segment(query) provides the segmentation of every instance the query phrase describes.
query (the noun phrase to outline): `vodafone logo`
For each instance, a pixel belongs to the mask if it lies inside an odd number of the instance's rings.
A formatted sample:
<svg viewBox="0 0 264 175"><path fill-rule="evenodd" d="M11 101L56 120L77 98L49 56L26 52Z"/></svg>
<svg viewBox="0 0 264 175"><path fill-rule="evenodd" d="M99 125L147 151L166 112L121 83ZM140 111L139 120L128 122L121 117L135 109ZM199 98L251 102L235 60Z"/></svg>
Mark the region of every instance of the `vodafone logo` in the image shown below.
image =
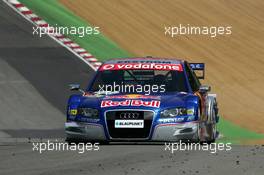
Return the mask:
<svg viewBox="0 0 264 175"><path fill-rule="evenodd" d="M100 70L110 70L114 68L116 66L113 64L106 64L102 66Z"/></svg>
<svg viewBox="0 0 264 175"><path fill-rule="evenodd" d="M153 63L149 64L135 63L131 63L127 64L104 64L104 65L100 67L99 71L110 70L134 70L138 69L155 70L168 70L183 71L181 64L161 64Z"/></svg>
<svg viewBox="0 0 264 175"><path fill-rule="evenodd" d="M159 108L160 104L160 101L156 100L149 101L137 100L132 100L116 101L108 100L104 100L101 102L101 106L102 108L106 107L110 107L125 106L137 106L152 107Z"/></svg>

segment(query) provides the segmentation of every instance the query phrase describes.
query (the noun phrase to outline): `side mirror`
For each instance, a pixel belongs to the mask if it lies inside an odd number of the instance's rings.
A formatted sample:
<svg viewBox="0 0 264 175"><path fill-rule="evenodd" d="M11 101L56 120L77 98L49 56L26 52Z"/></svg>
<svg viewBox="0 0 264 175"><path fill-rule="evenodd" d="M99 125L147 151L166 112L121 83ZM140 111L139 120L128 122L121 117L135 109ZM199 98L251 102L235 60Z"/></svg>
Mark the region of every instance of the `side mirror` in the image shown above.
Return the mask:
<svg viewBox="0 0 264 175"><path fill-rule="evenodd" d="M206 85L201 85L199 89L200 92L202 93L206 93L210 91L211 89L211 87Z"/></svg>
<svg viewBox="0 0 264 175"><path fill-rule="evenodd" d="M83 93L85 93L84 90L83 91L80 87L80 84L70 84L69 87L70 85L70 90L73 91L79 91Z"/></svg>
<svg viewBox="0 0 264 175"><path fill-rule="evenodd" d="M80 89L80 85L78 84L71 84L69 85L70 87L71 92L72 91L79 90Z"/></svg>

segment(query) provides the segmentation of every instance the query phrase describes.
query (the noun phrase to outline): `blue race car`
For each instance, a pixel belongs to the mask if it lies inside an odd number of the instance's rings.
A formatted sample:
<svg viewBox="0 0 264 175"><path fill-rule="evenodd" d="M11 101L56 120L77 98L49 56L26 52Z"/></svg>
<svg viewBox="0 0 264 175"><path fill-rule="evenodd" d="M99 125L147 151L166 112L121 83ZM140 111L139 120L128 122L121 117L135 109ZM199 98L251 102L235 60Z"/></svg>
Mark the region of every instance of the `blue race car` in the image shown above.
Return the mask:
<svg viewBox="0 0 264 175"><path fill-rule="evenodd" d="M145 57L147 58L132 58L116 59L106 62L100 66L95 75L91 80L86 90L82 90L78 84L72 84L70 89L82 92L69 97L67 109L67 120L65 124L66 138L68 142L79 140L108 142L119 141L177 141L181 140L193 142L205 142L209 143L214 142L217 137L217 124L219 120L217 103L215 94L209 94L210 86L201 85L199 79L204 79L205 69L204 63L189 63L182 60Z"/></svg>

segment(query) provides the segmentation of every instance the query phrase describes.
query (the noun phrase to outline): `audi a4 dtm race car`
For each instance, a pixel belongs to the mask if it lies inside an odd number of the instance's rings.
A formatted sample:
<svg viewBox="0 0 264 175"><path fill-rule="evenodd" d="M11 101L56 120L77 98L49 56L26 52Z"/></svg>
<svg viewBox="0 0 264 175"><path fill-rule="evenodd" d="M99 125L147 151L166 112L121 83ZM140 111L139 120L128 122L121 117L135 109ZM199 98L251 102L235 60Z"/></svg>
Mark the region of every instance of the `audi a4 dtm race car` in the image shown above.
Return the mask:
<svg viewBox="0 0 264 175"><path fill-rule="evenodd" d="M217 136L217 124L219 120L217 103L215 94L209 94L210 86L201 85L199 79L204 79L205 69L204 63L188 63L187 61L171 59L153 58L145 57L147 58L128 58L111 60L106 62L100 66L95 75L90 81L87 89L82 90L78 84L71 84L69 89L79 91L78 94L71 95L68 101L67 112L67 120L65 124L66 136L66 141L75 141L79 139L83 140L108 142L117 141L175 141L184 140L194 142L214 142Z"/></svg>

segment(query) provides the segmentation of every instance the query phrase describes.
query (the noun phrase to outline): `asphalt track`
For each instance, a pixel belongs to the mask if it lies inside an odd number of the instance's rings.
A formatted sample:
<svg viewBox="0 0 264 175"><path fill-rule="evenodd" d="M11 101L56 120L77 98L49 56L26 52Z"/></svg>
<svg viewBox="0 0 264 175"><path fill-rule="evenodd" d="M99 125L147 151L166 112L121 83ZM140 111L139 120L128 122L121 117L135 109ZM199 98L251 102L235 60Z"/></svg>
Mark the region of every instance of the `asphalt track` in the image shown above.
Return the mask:
<svg viewBox="0 0 264 175"><path fill-rule="evenodd" d="M100 146L100 151L88 151L81 155L76 151L48 151L41 154L36 151L32 151L33 146L28 141L28 137L33 138L44 138L49 139L64 138L63 129L65 105L69 93L67 85L74 82L79 82L82 86L86 85L87 81L93 72L90 68L68 51L46 36L41 38L32 35L32 26L1 1L0 6L0 109L0 174L91 174L201 174L205 175L210 174L218 175L227 174L257 174L262 175L264 167L264 146L232 146L232 150L228 152L224 151L213 154L207 151L178 151L172 154L164 150L164 145L132 144L115 144Z"/></svg>

